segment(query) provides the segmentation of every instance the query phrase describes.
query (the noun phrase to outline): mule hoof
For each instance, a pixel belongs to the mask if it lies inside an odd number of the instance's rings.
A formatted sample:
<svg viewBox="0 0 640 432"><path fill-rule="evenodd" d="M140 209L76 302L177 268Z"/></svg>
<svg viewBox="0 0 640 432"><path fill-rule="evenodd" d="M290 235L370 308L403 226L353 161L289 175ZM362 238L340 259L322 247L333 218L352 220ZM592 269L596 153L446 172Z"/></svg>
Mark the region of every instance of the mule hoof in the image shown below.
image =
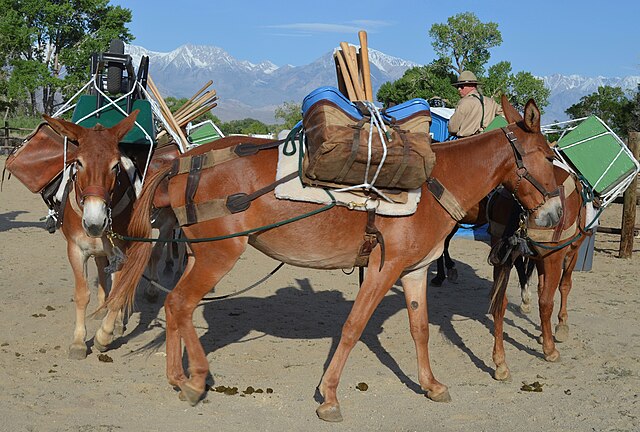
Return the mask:
<svg viewBox="0 0 640 432"><path fill-rule="evenodd" d="M434 392L432 391L428 391L426 395L426 397L435 402L451 402L451 398L449 392L447 388L445 388L445 390L438 394L434 394Z"/></svg>
<svg viewBox="0 0 640 432"><path fill-rule="evenodd" d="M529 303L522 303L520 306L520 311L525 314L527 314L531 312L531 307Z"/></svg>
<svg viewBox="0 0 640 432"><path fill-rule="evenodd" d="M458 273L456 268L452 268L448 270L447 274L447 278L452 282L456 282L458 279Z"/></svg>
<svg viewBox="0 0 640 432"><path fill-rule="evenodd" d="M107 351L109 349L109 345L113 342L113 336L110 336L100 328L96 332L96 333L93 339L93 345L98 351L103 352Z"/></svg>
<svg viewBox="0 0 640 432"><path fill-rule="evenodd" d="M550 355L545 354L545 360L549 362L556 362L560 360L560 354L558 350L554 349L552 353L548 354Z"/></svg>
<svg viewBox="0 0 640 432"><path fill-rule="evenodd" d="M543 344L544 339L542 334L540 334L536 339L539 344Z"/></svg>
<svg viewBox="0 0 640 432"><path fill-rule="evenodd" d="M120 337L124 335L125 327L122 323L117 324L119 323L115 324L113 332L114 337Z"/></svg>
<svg viewBox="0 0 640 432"><path fill-rule="evenodd" d="M330 422L342 422L343 418L340 409L339 404L332 405L327 403L324 403L317 408L316 412L319 418L325 421Z"/></svg>
<svg viewBox="0 0 640 432"><path fill-rule="evenodd" d="M569 326L566 324L558 324L555 329L555 338L557 342L565 342L569 337Z"/></svg>
<svg viewBox="0 0 640 432"><path fill-rule="evenodd" d="M86 359L87 355L87 348L85 344L79 345L74 344L70 346L68 354L68 358L70 359L77 360L81 360Z"/></svg>
<svg viewBox="0 0 640 432"><path fill-rule="evenodd" d="M105 352L109 350L108 346L106 346L100 343L94 338L94 340L93 347L100 352Z"/></svg>
<svg viewBox="0 0 640 432"><path fill-rule="evenodd" d="M440 287L444 281L444 278L434 277L431 281L431 285L435 287Z"/></svg>
<svg viewBox="0 0 640 432"><path fill-rule="evenodd" d="M184 382L180 387L179 399L183 401L187 401L191 406L196 406L201 399L204 392L197 390L190 386L188 382Z"/></svg>
<svg viewBox="0 0 640 432"><path fill-rule="evenodd" d="M511 379L510 371L506 365L499 365L494 372L494 379L503 382L510 381Z"/></svg>

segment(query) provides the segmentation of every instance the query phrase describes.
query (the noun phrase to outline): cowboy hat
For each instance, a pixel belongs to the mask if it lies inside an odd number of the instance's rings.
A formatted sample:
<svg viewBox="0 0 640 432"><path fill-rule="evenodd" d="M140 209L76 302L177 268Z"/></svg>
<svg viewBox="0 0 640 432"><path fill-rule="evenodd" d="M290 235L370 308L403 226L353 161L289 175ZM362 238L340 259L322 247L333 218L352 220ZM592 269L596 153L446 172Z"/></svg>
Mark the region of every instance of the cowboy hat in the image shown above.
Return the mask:
<svg viewBox="0 0 640 432"><path fill-rule="evenodd" d="M457 82L453 83L453 86L458 87L458 86L471 85L477 85L478 81L476 76L473 72L464 70L466 71L461 72L460 74Z"/></svg>

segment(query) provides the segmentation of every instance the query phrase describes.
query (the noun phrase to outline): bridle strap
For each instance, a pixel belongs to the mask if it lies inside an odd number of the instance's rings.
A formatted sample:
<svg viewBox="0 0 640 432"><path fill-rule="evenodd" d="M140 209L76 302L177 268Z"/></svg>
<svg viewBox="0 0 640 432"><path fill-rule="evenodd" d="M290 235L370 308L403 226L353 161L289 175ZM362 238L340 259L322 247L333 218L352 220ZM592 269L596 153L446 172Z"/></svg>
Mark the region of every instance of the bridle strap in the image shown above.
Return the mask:
<svg viewBox="0 0 640 432"><path fill-rule="evenodd" d="M110 193L104 187L100 186L88 186L82 190L80 196L81 204L83 204L86 197L90 196L94 196L102 199L108 207L110 204Z"/></svg>
<svg viewBox="0 0 640 432"><path fill-rule="evenodd" d="M528 181L542 194L545 199L547 198L554 197L559 195L559 188L551 192L548 192L541 183L537 181L534 177L530 175L525 165L524 164L523 157L526 153L514 133L506 127L501 128L509 142L513 150L518 170L518 175Z"/></svg>

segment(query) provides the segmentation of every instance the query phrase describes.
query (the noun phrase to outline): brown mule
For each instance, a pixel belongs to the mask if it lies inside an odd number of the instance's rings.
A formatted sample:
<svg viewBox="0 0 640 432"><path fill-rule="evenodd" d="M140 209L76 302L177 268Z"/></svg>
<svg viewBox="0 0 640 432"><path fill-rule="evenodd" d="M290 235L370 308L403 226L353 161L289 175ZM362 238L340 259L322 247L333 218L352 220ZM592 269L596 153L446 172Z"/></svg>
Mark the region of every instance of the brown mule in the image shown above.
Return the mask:
<svg viewBox="0 0 640 432"><path fill-rule="evenodd" d="M74 276L75 283L74 298L76 310L76 319L73 341L69 349L69 357L73 359L83 359L87 356L86 333L86 312L90 297L90 291L87 279L87 262L92 255L98 268L98 305L103 305L106 297L107 275L105 271L109 257L115 257L117 250L125 250L126 243L108 238L107 233L111 228L119 232L126 229L129 222L135 198L135 192L123 165L125 163L117 145L133 126L138 112L137 110L116 125L110 128L97 125L89 129L61 119L44 116L48 124L62 136L66 137L77 144L77 151L71 155L69 160L75 171L71 181L71 188L63 210L63 221L61 230L67 242L67 252ZM121 319L118 326L118 333L122 332Z"/></svg>
<svg viewBox="0 0 640 432"><path fill-rule="evenodd" d="M542 334L541 339L545 359L552 362L559 359L559 353L555 347L554 338L551 328L551 316L553 312L555 291L559 288L561 295L561 302L558 316L559 322L556 328L556 339L561 342L567 339L569 329L568 324L567 301L572 285L572 274L578 258L578 251L585 238L591 234L584 231L586 214L585 214L580 182L560 167L554 166L554 173L557 184L562 185L566 196L563 200L563 216L556 230L563 235L556 242L545 239L535 240L544 247L536 247L538 255L530 258L536 265L538 277L539 310ZM503 322L507 302L506 289L511 268L510 261L503 264L494 266L493 272L492 303L491 310L494 320L494 337L493 360L496 366L494 377L498 380L506 380L510 378L510 372L505 357L503 334ZM500 237L494 233L494 226L507 226L509 215L520 210L519 206L512 198L497 193L489 206L489 218L492 222L492 244L496 244ZM526 292L528 275L522 277L522 269L518 269L522 292L523 306L527 306L527 297ZM529 235L533 237L535 232L545 234L533 226L529 231ZM552 230L547 230L549 236Z"/></svg>
<svg viewBox="0 0 640 432"><path fill-rule="evenodd" d="M351 268L362 244L367 220L366 213L335 207L327 211L287 224L259 231L247 236L229 238L219 241L190 243L191 252L185 272L165 301L166 327L167 376L170 384L180 388L182 397L194 406L203 397L209 364L192 321L192 314L199 302L231 269L249 244L277 260L298 266L322 269ZM422 189L422 198L415 213L405 217L377 217L375 223L383 236L386 250L383 267L380 247L376 247L371 254L367 272L351 311L343 327L340 341L322 378L319 389L324 401L317 410L318 417L329 422L342 420L337 394L340 377L349 355L378 304L398 279L402 282L409 316L410 330L416 346L419 383L430 399L437 401L450 401L448 388L434 377L429 361L426 279L428 264L442 254L444 240L456 222L427 189L425 184ZM523 206L532 210L532 217L539 226L553 226L560 218L560 201L545 191L554 191L556 187L551 160L553 155L540 131L540 112L533 101L527 102L524 120L512 123L522 117L503 97L503 108L510 123L507 128L433 147L438 159L431 175L442 183L455 198L462 209L469 210L500 183L516 193ZM242 192L250 193L273 183L278 154L274 149L231 160L201 171L200 183L192 198L196 205ZM191 240L227 235L265 226L319 209L315 204L279 200L272 194L266 194L253 201L247 211L183 226L184 235ZM144 270L151 248L149 243L139 242L127 251L127 259L107 301L111 313L132 305L136 287ZM147 180L129 226L130 236L148 237L150 233L149 214L156 190L171 172L168 168ZM184 206L188 175L176 175L169 180L168 196L172 209ZM256 139L231 137L195 149L181 158L243 142L264 142ZM105 346L112 341L112 325L106 318L95 339ZM182 365L182 341L185 346L189 364L188 376Z"/></svg>

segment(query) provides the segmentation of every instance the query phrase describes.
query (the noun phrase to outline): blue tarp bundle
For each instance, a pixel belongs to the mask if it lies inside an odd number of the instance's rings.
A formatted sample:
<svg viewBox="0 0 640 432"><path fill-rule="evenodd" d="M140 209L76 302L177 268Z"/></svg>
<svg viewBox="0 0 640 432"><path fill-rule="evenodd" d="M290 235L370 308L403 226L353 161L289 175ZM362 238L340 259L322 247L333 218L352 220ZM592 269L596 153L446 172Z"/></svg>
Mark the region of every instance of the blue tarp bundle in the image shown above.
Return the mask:
<svg viewBox="0 0 640 432"><path fill-rule="evenodd" d="M454 236L454 238L465 238L473 240L481 241L489 243L491 239L488 229L489 225L487 224L477 227L472 226L474 225L461 225L459 229Z"/></svg>

